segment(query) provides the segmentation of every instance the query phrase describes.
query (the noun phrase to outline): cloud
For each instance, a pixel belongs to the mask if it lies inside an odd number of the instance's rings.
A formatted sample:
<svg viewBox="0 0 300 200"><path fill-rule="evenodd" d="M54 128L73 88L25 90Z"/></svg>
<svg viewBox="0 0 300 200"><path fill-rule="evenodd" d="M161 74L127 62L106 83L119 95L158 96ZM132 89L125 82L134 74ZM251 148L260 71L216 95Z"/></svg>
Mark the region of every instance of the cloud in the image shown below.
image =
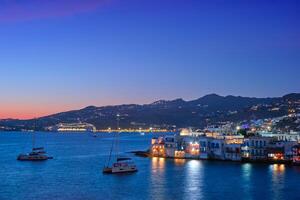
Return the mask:
<svg viewBox="0 0 300 200"><path fill-rule="evenodd" d="M95 11L111 2L113 0L5 0L0 2L0 22L21 21L25 21L39 19L59 17L71 16L83 13Z"/></svg>

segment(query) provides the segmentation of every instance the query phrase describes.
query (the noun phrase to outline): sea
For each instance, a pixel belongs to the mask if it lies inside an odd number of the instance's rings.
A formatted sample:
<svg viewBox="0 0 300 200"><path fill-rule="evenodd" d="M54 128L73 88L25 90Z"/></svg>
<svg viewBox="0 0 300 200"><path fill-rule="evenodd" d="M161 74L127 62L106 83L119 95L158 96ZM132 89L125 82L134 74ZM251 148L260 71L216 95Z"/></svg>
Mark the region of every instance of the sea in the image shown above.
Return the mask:
<svg viewBox="0 0 300 200"><path fill-rule="evenodd" d="M199 199L226 200L238 199L253 200L257 199L268 200L300 200L300 167L275 164L246 164L231 162L190 160L178 160L158 158L146 158L134 156L131 151L145 150L149 148L152 137L163 135L158 133L142 135L138 133L121 133L119 139L119 150L123 156L127 156L133 158L139 170L136 174L108 175L102 173L102 169L107 160L114 137L114 133L97 133L97 138L89 133L69 133L35 132L36 146L43 146L54 159L41 162L23 162L16 159L18 154L29 152L32 146L32 132L0 132L0 200L95 200L124 199L129 200L168 199L182 199L195 200Z"/></svg>

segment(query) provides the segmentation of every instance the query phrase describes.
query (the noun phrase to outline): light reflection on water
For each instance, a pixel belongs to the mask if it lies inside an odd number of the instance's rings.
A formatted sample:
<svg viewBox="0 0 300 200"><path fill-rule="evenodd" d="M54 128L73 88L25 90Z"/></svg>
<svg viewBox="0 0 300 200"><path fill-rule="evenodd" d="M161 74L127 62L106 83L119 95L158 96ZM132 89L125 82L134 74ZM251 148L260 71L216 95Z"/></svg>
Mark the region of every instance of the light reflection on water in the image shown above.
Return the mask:
<svg viewBox="0 0 300 200"><path fill-rule="evenodd" d="M283 174L284 174L285 170L285 165L283 164L272 164L274 165L270 165L270 169L274 175Z"/></svg>
<svg viewBox="0 0 300 200"><path fill-rule="evenodd" d="M243 181L244 185L243 183L243 188L244 196L248 198L246 199L252 199L251 196L251 178L252 168L252 164L246 163L242 165L241 169L242 173L241 171Z"/></svg>
<svg viewBox="0 0 300 200"><path fill-rule="evenodd" d="M150 182L149 186L150 184L149 190L150 188L150 194L154 196L158 199L166 199L167 197L166 190L165 192L164 188L167 187L165 173L165 162L166 162L164 158L153 157L151 160L152 174L151 172Z"/></svg>
<svg viewBox="0 0 300 200"><path fill-rule="evenodd" d="M273 199L281 199L283 198L282 193L283 189L284 190L285 166L284 164L272 164L274 165L270 165L269 168L272 179L272 195Z"/></svg>
<svg viewBox="0 0 300 200"><path fill-rule="evenodd" d="M203 177L202 162L197 160L191 160L187 162L186 170L186 174L184 182L185 190L185 194L184 199L203 199L202 191L203 181Z"/></svg>
<svg viewBox="0 0 300 200"><path fill-rule="evenodd" d="M160 171L160 172L164 171L165 167L165 158L162 158L154 157L151 159L152 163L151 161L152 165L152 169L156 171Z"/></svg>
<svg viewBox="0 0 300 200"><path fill-rule="evenodd" d="M186 161L185 159L174 159L174 164L177 166L181 166L185 165Z"/></svg>

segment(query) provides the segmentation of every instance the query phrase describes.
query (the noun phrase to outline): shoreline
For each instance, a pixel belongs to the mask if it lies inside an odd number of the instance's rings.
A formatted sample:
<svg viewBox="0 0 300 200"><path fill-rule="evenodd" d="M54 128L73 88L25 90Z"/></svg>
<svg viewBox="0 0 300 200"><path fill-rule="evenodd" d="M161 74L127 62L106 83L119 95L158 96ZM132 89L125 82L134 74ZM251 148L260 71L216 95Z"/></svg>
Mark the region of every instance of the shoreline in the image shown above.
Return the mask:
<svg viewBox="0 0 300 200"><path fill-rule="evenodd" d="M270 165L275 164L282 164L290 166L300 166L296 164L294 164L292 160L251 160L249 159L235 160L236 161L230 160L215 159L209 158L210 159L192 158L174 157L155 156L152 156L149 151L133 151L129 153L133 153L136 156L146 158L161 158L173 160L193 160L210 161L227 162L234 163L247 164L245 163L262 164L266 164Z"/></svg>

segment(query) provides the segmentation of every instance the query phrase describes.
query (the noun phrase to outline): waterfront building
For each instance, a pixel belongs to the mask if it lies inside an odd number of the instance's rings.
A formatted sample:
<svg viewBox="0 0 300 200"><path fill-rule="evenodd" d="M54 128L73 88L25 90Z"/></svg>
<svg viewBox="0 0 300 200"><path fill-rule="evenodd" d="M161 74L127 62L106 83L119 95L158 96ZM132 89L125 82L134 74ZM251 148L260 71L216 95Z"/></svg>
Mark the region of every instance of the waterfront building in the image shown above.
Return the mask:
<svg viewBox="0 0 300 200"><path fill-rule="evenodd" d="M254 136L255 137L251 137L244 141L244 143L242 146L242 154L245 159L256 160L263 160L267 158L267 147L271 141L275 140L274 139L270 137L266 137Z"/></svg>
<svg viewBox="0 0 300 200"><path fill-rule="evenodd" d="M164 139L163 137L159 137L157 138L152 138L151 142L151 146L150 151L151 155L155 157L164 157L166 156L165 151L165 146Z"/></svg>
<svg viewBox="0 0 300 200"><path fill-rule="evenodd" d="M224 150L225 160L238 161L240 161L242 157L241 156L241 144L235 143L225 143Z"/></svg>
<svg viewBox="0 0 300 200"><path fill-rule="evenodd" d="M199 159L200 149L199 141L199 137L193 136L179 136L177 139L178 143L178 147L177 150L182 152L182 151L186 152L184 154L185 158L190 158Z"/></svg>
<svg viewBox="0 0 300 200"><path fill-rule="evenodd" d="M172 135L173 136L166 136L164 139L164 146L166 157L168 157L172 158L176 157L175 154L176 149L177 151L177 147L176 136Z"/></svg>
<svg viewBox="0 0 300 200"><path fill-rule="evenodd" d="M235 134L230 135L218 134L219 135L215 135L208 137L211 140L208 140L208 158L224 160L229 160L236 161L241 160L241 145L243 144L244 140L244 136Z"/></svg>
<svg viewBox="0 0 300 200"><path fill-rule="evenodd" d="M279 141L277 137L271 137L253 136L255 137L251 137L244 140L244 144L241 145L241 157L247 160L258 161L287 161L292 160L292 154L293 156L292 147L298 142L294 141L284 141L280 140Z"/></svg>
<svg viewBox="0 0 300 200"><path fill-rule="evenodd" d="M284 158L287 160L293 160L293 147L299 143L295 141L285 141L283 142L284 146Z"/></svg>
<svg viewBox="0 0 300 200"><path fill-rule="evenodd" d="M271 161L274 160L284 160L285 156L283 155L285 154L284 149L284 143L280 141L271 141L267 146L267 159Z"/></svg>
<svg viewBox="0 0 300 200"><path fill-rule="evenodd" d="M300 144L296 144L298 145L293 146L292 150L293 154L293 163L296 165L300 165Z"/></svg>
<svg viewBox="0 0 300 200"><path fill-rule="evenodd" d="M219 128L217 132L210 132L206 131L205 135L196 136L192 136L188 135L180 136L177 142L179 144L177 150L178 152L174 153L180 157L202 159L207 159L230 160L235 160L233 161L241 160L241 152L240 148L244 140L244 136L235 134L229 134L229 132L225 133L225 135ZM210 129L210 131L215 131L215 129Z"/></svg>
<svg viewBox="0 0 300 200"><path fill-rule="evenodd" d="M245 138L243 144L241 144L241 157L245 159L250 159L250 143L248 138Z"/></svg>
<svg viewBox="0 0 300 200"><path fill-rule="evenodd" d="M200 152L200 156L199 154L200 159L207 159L210 157L208 156L209 152L208 153L209 148L208 145L210 138L206 137L200 137L199 140L199 144L200 144L199 148Z"/></svg>
<svg viewBox="0 0 300 200"><path fill-rule="evenodd" d="M209 158L223 160L225 159L224 147L225 141L224 139L212 138L211 139L208 143L208 154Z"/></svg>
<svg viewBox="0 0 300 200"><path fill-rule="evenodd" d="M187 146L185 153L186 157L190 158L194 158L198 159L200 154L200 146L198 141L192 141L194 142L190 142Z"/></svg>

